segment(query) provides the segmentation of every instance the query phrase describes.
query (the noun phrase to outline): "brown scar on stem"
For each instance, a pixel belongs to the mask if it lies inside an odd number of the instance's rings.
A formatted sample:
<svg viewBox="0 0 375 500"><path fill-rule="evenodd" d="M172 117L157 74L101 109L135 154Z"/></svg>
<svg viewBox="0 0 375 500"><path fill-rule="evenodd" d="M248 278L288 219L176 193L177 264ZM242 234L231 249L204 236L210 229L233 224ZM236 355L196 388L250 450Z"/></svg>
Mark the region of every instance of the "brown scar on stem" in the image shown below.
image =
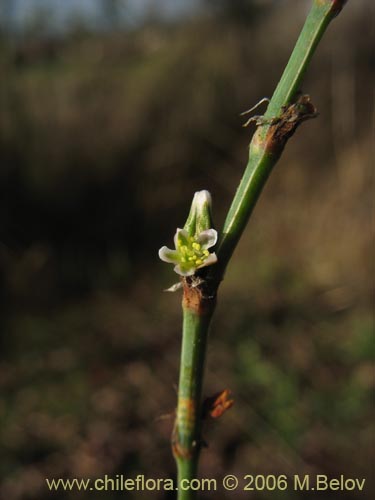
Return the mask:
<svg viewBox="0 0 375 500"><path fill-rule="evenodd" d="M176 424L172 434L171 445L172 443L172 450L173 456L177 459L191 460L194 456L198 454L201 447L207 447L207 443L201 440L197 441L193 441L190 447L186 447L181 444L178 438L178 429Z"/></svg>
<svg viewBox="0 0 375 500"><path fill-rule="evenodd" d="M195 404L193 400L189 398L179 398L177 412L177 419L180 420L184 420L186 425L187 426L191 426L194 421L196 412Z"/></svg>
<svg viewBox="0 0 375 500"><path fill-rule="evenodd" d="M190 448L187 448L181 445L181 444L178 437L178 427L177 423L176 423L173 430L172 435L171 443L173 456L176 458L182 458L187 460L192 458L193 454Z"/></svg>
<svg viewBox="0 0 375 500"><path fill-rule="evenodd" d="M234 400L230 398L230 391L227 389L219 392L210 397L206 398L203 403L202 412L203 418L209 416L212 418L219 418L228 410L233 406Z"/></svg>
<svg viewBox="0 0 375 500"><path fill-rule="evenodd" d="M182 305L184 309L188 309L196 313L197 315L202 316L211 313L216 301L216 293L209 292L207 289L207 282L203 279L199 278L192 276L194 277L183 278L182 282L183 288L183 294Z"/></svg>
<svg viewBox="0 0 375 500"><path fill-rule="evenodd" d="M314 118L318 115L316 107L312 103L308 95L301 95L295 102L283 108L281 115L270 120L270 125L265 136L262 130L262 124L257 130L252 143L252 147L265 149L267 153L278 157L281 153L287 141L294 133L300 124L304 121ZM264 125L268 124L265 121Z"/></svg>
<svg viewBox="0 0 375 500"><path fill-rule="evenodd" d="M184 428L193 427L196 415L196 410L194 401L189 398L180 398L178 402L177 415L172 435L172 451L175 457L179 458L190 459L193 455L197 448L197 444L194 440L189 447L185 446L181 444L179 436L181 428Z"/></svg>

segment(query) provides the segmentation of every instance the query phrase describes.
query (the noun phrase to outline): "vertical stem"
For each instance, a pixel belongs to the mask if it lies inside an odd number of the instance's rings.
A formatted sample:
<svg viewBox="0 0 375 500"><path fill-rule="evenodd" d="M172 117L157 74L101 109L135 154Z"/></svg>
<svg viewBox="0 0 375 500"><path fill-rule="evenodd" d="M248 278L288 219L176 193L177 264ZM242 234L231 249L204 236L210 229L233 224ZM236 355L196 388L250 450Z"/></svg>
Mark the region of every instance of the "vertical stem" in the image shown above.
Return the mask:
<svg viewBox="0 0 375 500"><path fill-rule="evenodd" d="M177 412L172 444L174 456L177 464L178 474L178 500L192 500L197 497L195 491L181 489L188 487L190 481L196 477L201 445L201 416L202 410L201 398L206 349L206 344L210 322L215 305L215 299L205 299L198 289L185 285L183 303L183 333L180 369Z"/></svg>
<svg viewBox="0 0 375 500"><path fill-rule="evenodd" d="M240 238L263 187L273 167L276 163L287 141L301 122L314 115L315 110L306 95L295 103L296 94L313 53L329 23L342 8L346 0L315 0L289 62L270 102L265 117L266 121L256 131L250 145L250 151L248 164L225 221L217 251L218 263L206 272L198 285L194 286L193 278L184 278L183 313L183 335L177 412L172 441L172 447L178 470L178 500L195 500L196 492L189 490L183 490L197 474L201 443L201 427L202 411L201 396L208 329L215 306L216 293L228 262Z"/></svg>

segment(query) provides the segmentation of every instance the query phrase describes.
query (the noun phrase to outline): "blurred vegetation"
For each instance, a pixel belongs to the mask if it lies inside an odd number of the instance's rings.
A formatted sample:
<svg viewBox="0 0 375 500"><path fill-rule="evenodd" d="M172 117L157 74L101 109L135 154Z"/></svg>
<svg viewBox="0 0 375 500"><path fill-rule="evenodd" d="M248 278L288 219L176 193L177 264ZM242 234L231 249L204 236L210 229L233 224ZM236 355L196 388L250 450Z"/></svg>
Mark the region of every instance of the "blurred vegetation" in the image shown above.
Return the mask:
<svg viewBox="0 0 375 500"><path fill-rule="evenodd" d="M206 15L172 24L150 22L132 31L115 31L100 35L77 30L64 38L38 37L35 32L16 39L3 36L0 42L0 229L1 359L0 364L1 496L10 500L51 498L43 478L144 474L151 478L174 476L174 465L168 444L172 427L180 341L180 296L161 293L174 279L170 268L157 261L157 249L170 241L176 227L184 221L194 191L205 187L212 192L217 225L221 223L245 164L251 129L243 129L239 114L273 90L301 26L307 2L285 2L262 11L245 23L234 2L231 16L219 2L207 2ZM202 456L202 477L222 477L225 473L324 474L367 478L366 493L340 494L340 498L371 498L370 459L374 434L372 408L374 339L373 334L373 183L370 151L374 106L371 100L374 63L367 1L350 2L322 42L304 85L320 112L319 118L301 127L275 170L227 273L211 335L205 392L209 395L228 386L237 403L220 421L204 430L209 447ZM290 491L272 494L272 498L309 498ZM165 494L138 493L126 498L171 498ZM53 498L76 499L78 493L59 492ZM107 500L125 494L105 493ZM96 498L92 491L79 498Z"/></svg>

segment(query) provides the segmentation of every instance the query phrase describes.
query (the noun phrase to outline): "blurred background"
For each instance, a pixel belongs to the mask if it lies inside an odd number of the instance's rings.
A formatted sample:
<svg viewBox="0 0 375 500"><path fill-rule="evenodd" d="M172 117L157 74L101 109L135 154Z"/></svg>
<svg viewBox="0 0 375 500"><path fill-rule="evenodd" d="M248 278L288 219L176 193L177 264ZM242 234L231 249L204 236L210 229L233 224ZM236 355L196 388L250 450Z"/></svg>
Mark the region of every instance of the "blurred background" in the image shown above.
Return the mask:
<svg viewBox="0 0 375 500"><path fill-rule="evenodd" d="M157 260L158 247L171 244L175 228L184 223L194 191L208 188L213 195L215 222L220 227L245 165L252 128L242 128L243 118L239 114L273 92L310 6L310 1L282 0L141 0L0 0L0 347L1 497L9 500L32 499L118 498L125 493L48 492L44 478L116 476L174 477L175 471L169 443L176 397L180 342L180 295L162 293L177 280L171 267ZM337 493L341 498L371 498L371 451L373 447L374 261L373 151L374 97L374 6L366 0L351 1L328 29L306 76L303 91L310 94L321 115L303 125L292 138L267 185L225 276L209 341L205 395L229 388L236 402L227 414L203 430L208 446L202 454L201 476L220 479L226 474L323 474L367 479L365 492ZM254 494L253 499L309 498L309 495L289 491ZM126 498L174 498L166 493L128 493ZM244 493L221 493L219 498L245 498ZM218 498L218 493L202 493L201 498Z"/></svg>

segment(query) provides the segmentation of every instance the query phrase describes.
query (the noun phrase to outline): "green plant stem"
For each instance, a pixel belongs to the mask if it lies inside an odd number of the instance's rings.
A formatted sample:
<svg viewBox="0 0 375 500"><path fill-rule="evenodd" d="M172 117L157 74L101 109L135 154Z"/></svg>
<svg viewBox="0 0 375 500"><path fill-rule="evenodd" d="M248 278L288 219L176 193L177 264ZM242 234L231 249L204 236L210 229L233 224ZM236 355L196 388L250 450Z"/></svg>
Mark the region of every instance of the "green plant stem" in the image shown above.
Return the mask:
<svg viewBox="0 0 375 500"><path fill-rule="evenodd" d="M266 111L265 118L270 118L279 115L283 107L291 103L299 90L301 82L303 78L309 63L317 46L330 22L336 14L332 7L333 1L327 1L315 0L291 55L283 74L276 88L272 98Z"/></svg>
<svg viewBox="0 0 375 500"><path fill-rule="evenodd" d="M269 104L264 117L265 121L257 129L250 144L249 159L247 166L226 218L217 249L218 263L210 268L204 276L198 287L194 280L184 279L183 318L183 335L177 413L173 438L173 452L177 463L179 484L185 479L189 480L196 478L201 445L201 431L202 409L201 396L207 335L211 317L214 310L217 290L231 256L239 240L266 181L273 167L276 163L287 141L301 122L313 114L314 109L308 101L301 101L297 105L293 104L301 82L310 60L323 34L330 22L341 9L344 4L344 0L314 0L311 10L282 77ZM178 500L192 500L197 497L194 491L183 491L179 489Z"/></svg>
<svg viewBox="0 0 375 500"><path fill-rule="evenodd" d="M175 441L174 452L178 469L178 485L184 480L190 480L196 477L201 443L201 397L207 337L210 320L213 312L213 307L203 311L198 311L183 305L183 338L181 355L177 415L174 436ZM194 492L180 490L178 499L194 499Z"/></svg>
<svg viewBox="0 0 375 500"><path fill-rule="evenodd" d="M270 173L277 161L285 144L281 144L279 150L269 148L266 139L272 127L272 121L281 117L283 112L294 100L300 88L301 82L316 48L331 20L336 16L344 3L331 0L314 0L312 7L286 67L264 115L265 124L259 127L250 143L248 163L225 220L218 247L218 264L212 270L216 282L221 280L231 256L241 236L249 218Z"/></svg>

